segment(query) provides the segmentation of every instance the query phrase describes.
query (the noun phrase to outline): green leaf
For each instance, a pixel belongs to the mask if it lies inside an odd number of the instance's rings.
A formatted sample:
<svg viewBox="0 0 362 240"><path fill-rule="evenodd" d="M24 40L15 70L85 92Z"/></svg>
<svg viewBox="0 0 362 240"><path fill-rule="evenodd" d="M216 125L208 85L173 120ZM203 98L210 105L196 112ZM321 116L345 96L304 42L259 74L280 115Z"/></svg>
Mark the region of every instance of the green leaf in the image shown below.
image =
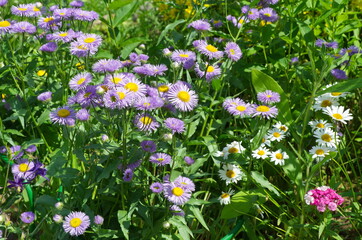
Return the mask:
<svg viewBox="0 0 362 240"><path fill-rule="evenodd" d="M119 45L123 47L123 48L121 52L121 56L123 59L127 58L132 51L140 44L148 41L149 40L145 38L141 38L137 37L139 38L133 38L129 39L121 44Z"/></svg>
<svg viewBox="0 0 362 240"><path fill-rule="evenodd" d="M8 133L12 135L17 135L18 136L25 137L22 133L17 130L13 129L8 129L3 132Z"/></svg>
<svg viewBox="0 0 362 240"><path fill-rule="evenodd" d="M315 40L313 31L306 23L302 22L298 22L297 24L298 24L300 31L303 37L307 44L308 45L314 45L314 40Z"/></svg>
<svg viewBox="0 0 362 240"><path fill-rule="evenodd" d="M47 174L50 176L54 176L56 173L57 175L58 170L61 169L64 164L66 164L67 160L63 154L63 151L59 150L61 149L56 149L58 150L54 151L52 156L50 156L51 161L47 169L48 169Z"/></svg>
<svg viewBox="0 0 362 240"><path fill-rule="evenodd" d="M129 233L130 221L128 217L128 212L124 210L119 210L117 213L118 221L121 227L123 233L126 239L129 240Z"/></svg>
<svg viewBox="0 0 362 240"><path fill-rule="evenodd" d="M131 2L135 0L115 0L117 1L113 1L109 6L110 9L115 10L120 8L131 3Z"/></svg>
<svg viewBox="0 0 362 240"><path fill-rule="evenodd" d="M292 122L292 115L290 110L289 101L286 95L283 90L280 86L273 78L262 72L256 69L252 69L252 82L256 92L262 92L268 90L270 90L276 92L280 94L281 100L280 102L276 104L278 108L279 112L277 119L281 121L283 123Z"/></svg>
<svg viewBox="0 0 362 240"><path fill-rule="evenodd" d="M197 207L191 206L190 209L193 213L197 220L201 223L203 227L209 231L210 231L202 215L200 210Z"/></svg>
<svg viewBox="0 0 362 240"><path fill-rule="evenodd" d="M169 222L178 229L179 232L182 238L181 239L185 240L189 240L191 235L192 238L193 236L192 232L190 229L187 225L185 220L183 217L179 216L173 216L173 217L169 219Z"/></svg>
<svg viewBox="0 0 362 240"><path fill-rule="evenodd" d="M40 116L37 121L39 126L40 125L42 124L49 119L50 110L46 109Z"/></svg>
<svg viewBox="0 0 362 240"><path fill-rule="evenodd" d="M134 0L132 3L133 4L127 4L120 7L118 9L113 20L113 27L115 28L127 19L137 10L139 3L139 2ZM117 2L119 1L114 1L114 3Z"/></svg>
<svg viewBox="0 0 362 240"><path fill-rule="evenodd" d="M179 20L178 20L172 23L167 25L163 31L161 33L159 37L156 45L160 45L159 44L169 31L172 30L178 25L185 22L187 20L181 19Z"/></svg>
<svg viewBox="0 0 362 240"><path fill-rule="evenodd" d="M274 185L269 182L266 178L265 176L258 172L254 171L252 171L251 174L252 178L259 184L263 187L266 188L277 195L277 196L281 196L280 195L278 191L274 186Z"/></svg>
<svg viewBox="0 0 362 240"><path fill-rule="evenodd" d="M351 91L358 88L362 88L362 78L359 78L355 79L351 79L347 81L341 82L326 89L322 91L317 93L317 96L321 95L325 93L336 92L346 92Z"/></svg>

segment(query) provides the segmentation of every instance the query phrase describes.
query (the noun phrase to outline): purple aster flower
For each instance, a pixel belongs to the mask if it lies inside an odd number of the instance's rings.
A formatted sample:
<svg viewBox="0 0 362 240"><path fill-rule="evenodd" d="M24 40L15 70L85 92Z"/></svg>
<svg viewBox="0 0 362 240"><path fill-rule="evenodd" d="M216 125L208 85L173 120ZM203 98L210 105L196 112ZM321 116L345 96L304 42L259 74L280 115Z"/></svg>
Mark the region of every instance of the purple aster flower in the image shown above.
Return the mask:
<svg viewBox="0 0 362 240"><path fill-rule="evenodd" d="M72 16L72 12L73 10L68 8L64 8L58 9L60 8L53 10L53 16L57 18L64 19L70 19Z"/></svg>
<svg viewBox="0 0 362 240"><path fill-rule="evenodd" d="M99 103L99 96L96 92L96 86L91 85L87 85L85 89L81 89L77 92L76 97L76 102L80 104L83 108L90 106L91 104L94 105L98 105Z"/></svg>
<svg viewBox="0 0 362 240"><path fill-rule="evenodd" d="M226 45L225 50L227 57L233 61L237 61L242 57L242 53L240 49L239 45L234 42L228 42Z"/></svg>
<svg viewBox="0 0 362 240"><path fill-rule="evenodd" d="M50 34L47 35L46 38L48 41L60 41L66 43L71 41L76 37L76 33L71 29L65 32L63 30L62 32L58 32Z"/></svg>
<svg viewBox="0 0 362 240"><path fill-rule="evenodd" d="M197 20L192 22L188 25L189 29L191 27L195 29L196 30L203 31L207 31L211 30L211 26L210 23L209 23L205 20Z"/></svg>
<svg viewBox="0 0 362 240"><path fill-rule="evenodd" d="M260 106L255 106L254 110L253 117L256 116L260 116L264 118L270 119L271 118L275 118L278 114L278 110L277 108L273 106L259 105Z"/></svg>
<svg viewBox="0 0 362 240"><path fill-rule="evenodd" d="M63 222L63 217L61 215L57 214L56 213L53 217L53 221L56 223L60 223Z"/></svg>
<svg viewBox="0 0 362 240"><path fill-rule="evenodd" d="M279 17L277 13L276 13L274 9L267 7L269 8L264 8L259 11L259 15L261 19L266 21L269 22L273 22L277 21Z"/></svg>
<svg viewBox="0 0 362 240"><path fill-rule="evenodd" d="M298 63L299 59L298 57L293 57L293 59L292 57L290 61L291 63L292 64Z"/></svg>
<svg viewBox="0 0 362 240"><path fill-rule="evenodd" d="M171 210L172 215L177 216L185 216L185 212L178 206L176 205L172 205L170 208L170 212Z"/></svg>
<svg viewBox="0 0 362 240"><path fill-rule="evenodd" d="M70 89L74 90L78 90L86 88L87 84L91 82L93 77L92 76L90 73L86 72L82 73L80 73L76 75L69 81L69 85Z"/></svg>
<svg viewBox="0 0 362 240"><path fill-rule="evenodd" d="M137 99L134 104L134 107L139 110L149 111L152 110L159 108L163 106L163 101L161 98L157 97L156 98L150 97L144 97L146 96L138 98Z"/></svg>
<svg viewBox="0 0 362 240"><path fill-rule="evenodd" d="M53 6L49 7L49 11L53 12L54 11L57 9L59 9L59 6L57 5L51 5Z"/></svg>
<svg viewBox="0 0 362 240"><path fill-rule="evenodd" d="M138 160L134 162L129 164L127 167L128 168L132 170L134 170L140 166L142 162L141 158L140 160Z"/></svg>
<svg viewBox="0 0 362 240"><path fill-rule="evenodd" d="M53 16L49 16L47 17L40 17L38 21L38 27L39 27L45 30L58 30L58 29L61 25L61 20Z"/></svg>
<svg viewBox="0 0 362 240"><path fill-rule="evenodd" d="M26 159L21 159L17 161L17 163L12 165L11 170L15 179L22 179L30 181L34 179L35 178L34 173L35 166L35 162L30 161Z"/></svg>
<svg viewBox="0 0 362 240"><path fill-rule="evenodd" d="M322 39L317 39L315 43L315 44L317 47L321 47L327 43L327 42Z"/></svg>
<svg viewBox="0 0 362 240"><path fill-rule="evenodd" d="M19 145L14 146L10 147L11 158L17 160L15 159L20 159L24 154L25 153L21 150L21 146Z"/></svg>
<svg viewBox="0 0 362 240"><path fill-rule="evenodd" d="M182 188L183 190L188 191L195 191L195 185L192 180L186 177L180 176L178 177L174 180L175 185L176 185Z"/></svg>
<svg viewBox="0 0 362 240"><path fill-rule="evenodd" d="M170 130L171 130L173 134L178 133L183 133L185 130L185 126L183 121L179 119L175 118L167 118L164 122L166 127Z"/></svg>
<svg viewBox="0 0 362 240"><path fill-rule="evenodd" d="M101 139L103 142L107 142L109 139L108 135L104 134L101 135Z"/></svg>
<svg viewBox="0 0 362 240"><path fill-rule="evenodd" d="M81 212L71 212L70 214L66 216L64 221L63 223L63 227L64 231L68 233L72 236L78 236L84 234L86 230L90 225L90 220L88 216L85 213Z"/></svg>
<svg viewBox="0 0 362 240"><path fill-rule="evenodd" d="M14 6L11 7L11 10L12 14L19 16L29 16L31 15L30 10L31 12L29 4L20 4L18 7Z"/></svg>
<svg viewBox="0 0 362 240"><path fill-rule="evenodd" d="M134 123L139 130L149 132L156 131L157 129L160 125L155 118L148 114L138 113L140 114L137 114L134 120Z"/></svg>
<svg viewBox="0 0 362 240"><path fill-rule="evenodd" d="M44 102L49 101L51 100L52 96L52 92L48 91L49 92L44 92L40 94L37 96L37 100Z"/></svg>
<svg viewBox="0 0 362 240"><path fill-rule="evenodd" d="M189 190L185 190L178 185L173 182L169 182L171 183L165 183L163 187L164 187L164 195L168 200L169 201L176 205L182 205L184 204L190 199L191 195L191 191Z"/></svg>
<svg viewBox="0 0 362 240"><path fill-rule="evenodd" d="M203 67L205 68L200 68L205 65L200 65L197 63L196 62L195 70L196 74L201 78L205 76L205 78L207 82L211 82L211 80L220 76L221 74L221 69L217 66L219 65L210 65L209 66L207 62L206 64L207 66ZM206 76L205 74L206 72Z"/></svg>
<svg viewBox="0 0 362 240"><path fill-rule="evenodd" d="M24 184L29 184L29 182L25 182L25 180L20 178L18 179L19 178L14 178L14 181L8 180L8 185L9 183L8 187L11 188L13 187L21 190L22 189Z"/></svg>
<svg viewBox="0 0 362 240"><path fill-rule="evenodd" d="M347 48L346 52L347 52L349 56L351 56L355 54L360 53L361 51L358 47L354 46L351 46Z"/></svg>
<svg viewBox="0 0 362 240"><path fill-rule="evenodd" d="M241 12L244 14L247 14L250 8L250 6L249 5L245 5L241 8Z"/></svg>
<svg viewBox="0 0 362 240"><path fill-rule="evenodd" d="M30 212L23 212L20 216L21 221L28 224L33 222L35 219L35 215L34 213L29 211Z"/></svg>
<svg viewBox="0 0 362 240"><path fill-rule="evenodd" d="M31 153L35 152L37 149L38 148L34 145L30 145L29 147L25 149L26 152Z"/></svg>
<svg viewBox="0 0 362 240"><path fill-rule="evenodd" d="M103 99L104 106L107 108L114 109L118 107L118 102L120 101L120 97L119 96L115 90L109 90L104 94Z"/></svg>
<svg viewBox="0 0 362 240"><path fill-rule="evenodd" d="M196 59L196 54L194 52L186 50L176 50L172 53L171 58L172 60L176 62L180 62L183 63L189 60L191 60L195 61Z"/></svg>
<svg viewBox="0 0 362 240"><path fill-rule="evenodd" d="M123 175L123 179L125 182L129 182L132 181L133 175L134 174L132 169L128 168L124 171Z"/></svg>
<svg viewBox="0 0 362 240"><path fill-rule="evenodd" d="M195 160L192 158L188 156L185 156L184 159L185 163L189 165L190 165L194 164Z"/></svg>
<svg viewBox="0 0 362 240"><path fill-rule="evenodd" d="M16 33L25 33L34 34L36 31L36 27L32 24L28 22L24 21L16 23L12 26L12 31Z"/></svg>
<svg viewBox="0 0 362 240"><path fill-rule="evenodd" d="M328 48L338 49L336 48L338 48L338 43L335 41L331 41L333 42L328 42L324 45Z"/></svg>
<svg viewBox="0 0 362 240"><path fill-rule="evenodd" d="M229 21L231 21L235 27L240 28L246 23L247 23L251 21L245 16L239 17L237 18L233 16L229 15L228 15L226 19Z"/></svg>
<svg viewBox="0 0 362 240"><path fill-rule="evenodd" d="M45 44L40 47L39 50L45 52L52 52L56 51L58 46L57 45L55 42L49 42Z"/></svg>
<svg viewBox="0 0 362 240"><path fill-rule="evenodd" d="M82 21L88 21L90 22L98 19L99 17L98 13L97 13L93 11L87 11L79 9L74 9L72 14L74 19Z"/></svg>
<svg viewBox="0 0 362 240"><path fill-rule="evenodd" d="M5 21L0 21L0 33L5 33L10 31L12 27L12 23L10 21L4 20Z"/></svg>
<svg viewBox="0 0 362 240"><path fill-rule="evenodd" d="M348 78L345 72L345 71L338 69L333 69L332 68L331 73L333 76L334 77L338 79L346 79Z"/></svg>
<svg viewBox="0 0 362 240"><path fill-rule="evenodd" d="M120 83L120 85L129 91L129 95L134 98L139 98L145 96L147 89L146 85L142 83L133 75L130 75Z"/></svg>
<svg viewBox="0 0 362 240"><path fill-rule="evenodd" d="M94 223L97 225L102 225L104 221L104 218L102 216L98 215L97 214L94 218Z"/></svg>
<svg viewBox="0 0 362 240"><path fill-rule="evenodd" d="M164 183L169 183L170 181L170 176L171 175L168 174L164 175L163 180Z"/></svg>
<svg viewBox="0 0 362 240"><path fill-rule="evenodd" d="M66 106L62 107L61 107L50 113L50 118L53 123L58 123L58 124L71 126L75 125L75 114L74 110Z"/></svg>
<svg viewBox="0 0 362 240"><path fill-rule="evenodd" d="M265 104L275 103L280 102L280 97L279 93L274 92L270 90L266 90L265 92L261 92L257 94L257 100Z"/></svg>
<svg viewBox="0 0 362 240"><path fill-rule="evenodd" d="M150 185L150 190L154 193L161 193L163 190L163 184L159 182L155 182Z"/></svg>
<svg viewBox="0 0 362 240"><path fill-rule="evenodd" d="M182 84L175 84L170 87L170 88L166 95L169 102L179 110L182 111L191 111L197 106L198 102L198 97L194 91L189 89L186 85Z"/></svg>
<svg viewBox="0 0 362 240"><path fill-rule="evenodd" d="M223 22L220 20L216 20L212 19L211 18L210 23L212 23L215 28L218 28L222 26Z"/></svg>
<svg viewBox="0 0 362 240"><path fill-rule="evenodd" d="M150 162L157 164L159 166L163 166L167 164L171 164L172 159L171 156L165 153L156 153L152 155L151 154L149 161L150 159Z"/></svg>
<svg viewBox="0 0 362 240"><path fill-rule="evenodd" d="M0 0L0 6L3 6L7 4L8 0Z"/></svg>
<svg viewBox="0 0 362 240"><path fill-rule="evenodd" d="M88 111L89 110L82 108L84 109L80 109L76 114L76 119L80 120L81 121L88 121L90 117L90 115Z"/></svg>
<svg viewBox="0 0 362 240"><path fill-rule="evenodd" d="M258 9L254 8L250 8L247 13L247 17L252 20L255 20L259 18L259 13Z"/></svg>
<svg viewBox="0 0 362 240"><path fill-rule="evenodd" d="M209 57L209 59L218 59L222 57L223 57L223 52L218 50L215 46L212 45L207 43L207 42L203 40L199 40L197 43L196 49L201 53ZM196 41L198 41L197 39Z"/></svg>
<svg viewBox="0 0 362 240"><path fill-rule="evenodd" d="M235 116L245 117L249 117L254 111L252 107L249 103L246 103L242 100L238 98L234 98L236 99L228 99L224 101L223 106L229 113Z"/></svg>
<svg viewBox="0 0 362 240"><path fill-rule="evenodd" d="M70 1L70 5L71 7L80 8L84 6L84 2L80 0L75 0L71 2Z"/></svg>
<svg viewBox="0 0 362 240"><path fill-rule="evenodd" d="M95 72L112 72L116 71L122 67L122 65L121 61L112 59L102 59L93 64L92 69Z"/></svg>
<svg viewBox="0 0 362 240"><path fill-rule="evenodd" d="M90 56L94 55L98 50L98 47L93 45L86 45L82 42L78 41L75 41L70 43L70 48L71 54L76 56L79 57L85 57L89 55Z"/></svg>
<svg viewBox="0 0 362 240"><path fill-rule="evenodd" d="M88 47L99 47L101 45L102 41L102 37L96 34L81 34L77 39L77 41L83 44ZM120 62L121 61L117 60L119 63L120 65ZM105 60L104 58L103 60Z"/></svg>
<svg viewBox="0 0 362 240"><path fill-rule="evenodd" d="M168 70L168 69L165 64L157 65L145 64L145 65L137 67L136 67L133 69L135 73L143 75L151 76L164 75L164 72Z"/></svg>
<svg viewBox="0 0 362 240"><path fill-rule="evenodd" d="M157 146L155 142L150 140L145 140L140 143L142 144L140 144L143 151L152 153L156 151L157 150Z"/></svg>

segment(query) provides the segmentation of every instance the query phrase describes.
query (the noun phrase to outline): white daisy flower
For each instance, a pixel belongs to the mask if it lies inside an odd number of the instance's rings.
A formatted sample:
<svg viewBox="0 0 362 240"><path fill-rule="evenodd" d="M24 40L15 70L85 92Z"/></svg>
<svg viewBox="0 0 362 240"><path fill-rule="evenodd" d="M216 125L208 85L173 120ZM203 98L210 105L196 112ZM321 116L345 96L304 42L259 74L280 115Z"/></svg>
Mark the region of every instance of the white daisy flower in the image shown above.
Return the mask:
<svg viewBox="0 0 362 240"><path fill-rule="evenodd" d="M321 96L320 96L315 99L315 104L314 102L313 109L316 110L321 110L327 107L333 106L337 106L339 105L338 100L337 98L333 98L329 96L325 96L323 95Z"/></svg>
<svg viewBox="0 0 362 240"><path fill-rule="evenodd" d="M243 173L237 165L229 164L227 164L223 166L223 169L221 169L218 171L221 179L226 181L226 185L230 184L231 183L236 183L240 180L241 180L244 175Z"/></svg>
<svg viewBox="0 0 362 240"><path fill-rule="evenodd" d="M308 123L312 128L313 130L320 129L328 128L332 128L332 124L327 122L326 120L313 120L315 121L311 121Z"/></svg>
<svg viewBox="0 0 362 240"><path fill-rule="evenodd" d="M268 131L268 139L270 139L270 141L278 141L278 142L282 140L285 136L285 132L279 129L275 128L273 129Z"/></svg>
<svg viewBox="0 0 362 240"><path fill-rule="evenodd" d="M278 122L272 126L274 127L272 128L276 128L280 130L281 130L286 133L287 132L289 128L285 125L280 122Z"/></svg>
<svg viewBox="0 0 362 240"><path fill-rule="evenodd" d="M269 157L270 153L269 149L268 149L264 146L260 146L259 148L253 151L252 152L252 157L256 158L257 159L264 159L268 157Z"/></svg>
<svg viewBox="0 0 362 240"><path fill-rule="evenodd" d="M232 143L226 145L226 146L222 151L224 155L223 154L224 159L227 159L229 155L229 154L234 153L241 153L245 151L245 149L241 144L242 142L233 141Z"/></svg>
<svg viewBox="0 0 362 240"><path fill-rule="evenodd" d="M309 153L312 154L312 158L317 160L318 161L322 160L325 156L329 154L329 153L332 149L326 146L321 146L317 145L319 146L313 146L312 149L309 150Z"/></svg>
<svg viewBox="0 0 362 240"><path fill-rule="evenodd" d="M317 144L324 146L335 148L336 148L338 143L339 143L339 138L337 134L332 129L328 128L324 129L318 129L315 131L313 136L317 138Z"/></svg>
<svg viewBox="0 0 362 240"><path fill-rule="evenodd" d="M271 153L271 162L274 162L275 165L281 165L281 166L285 164L285 159L289 159L289 155L288 157L287 153L281 151L283 150L280 149L276 151Z"/></svg>
<svg viewBox="0 0 362 240"><path fill-rule="evenodd" d="M225 205L230 204L231 198L231 197L234 193L235 191L230 189L230 190L226 192L222 192L222 193L218 199L219 200L221 205Z"/></svg>
<svg viewBox="0 0 362 240"><path fill-rule="evenodd" d="M268 139L268 135L266 135L262 138L261 145L261 146L265 146L265 145L270 147L271 146L271 142L269 138Z"/></svg>
<svg viewBox="0 0 362 240"><path fill-rule="evenodd" d="M353 119L352 115L349 113L349 109L348 108L345 112L343 106L330 106L332 107L327 107L324 109L323 110L324 113L330 115L334 120L344 123L342 124L346 124L346 121Z"/></svg>

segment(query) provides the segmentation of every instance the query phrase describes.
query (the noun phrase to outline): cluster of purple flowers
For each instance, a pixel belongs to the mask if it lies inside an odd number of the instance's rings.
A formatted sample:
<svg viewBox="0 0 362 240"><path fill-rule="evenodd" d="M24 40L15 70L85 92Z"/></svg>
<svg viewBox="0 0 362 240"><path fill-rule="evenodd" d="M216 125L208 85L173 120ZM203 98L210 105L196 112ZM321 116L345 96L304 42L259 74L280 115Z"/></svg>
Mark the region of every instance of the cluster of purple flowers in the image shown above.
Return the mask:
<svg viewBox="0 0 362 240"><path fill-rule="evenodd" d="M262 104L261 105L253 104L248 103L239 98L230 98L225 100L223 104L224 109L228 111L231 114L235 116L246 117L253 117L258 116L269 119L270 118L275 118L278 114L278 109L274 106L269 105L276 103L280 101L280 95L277 93L269 90L265 90L267 91L258 93L257 98Z"/></svg>
<svg viewBox="0 0 362 240"><path fill-rule="evenodd" d="M308 191L304 198L307 205L313 205L317 206L317 210L320 212L324 212L327 208L332 211L336 211L338 206L342 204L343 204L344 200L340 195L336 193L336 191L326 186L321 186L323 187L318 187L315 189Z"/></svg>

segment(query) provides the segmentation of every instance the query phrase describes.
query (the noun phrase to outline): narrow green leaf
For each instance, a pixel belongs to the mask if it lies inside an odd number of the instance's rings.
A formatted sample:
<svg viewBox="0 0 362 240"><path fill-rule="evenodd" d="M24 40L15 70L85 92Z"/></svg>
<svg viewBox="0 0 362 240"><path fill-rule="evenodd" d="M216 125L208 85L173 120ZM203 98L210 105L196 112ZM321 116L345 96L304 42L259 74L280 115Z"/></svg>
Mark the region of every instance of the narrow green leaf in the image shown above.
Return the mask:
<svg viewBox="0 0 362 240"><path fill-rule="evenodd" d="M117 213L118 221L121 227L123 233L126 239L129 240L129 232L130 222L128 218L128 212L124 210L119 210Z"/></svg>
<svg viewBox="0 0 362 240"><path fill-rule="evenodd" d="M172 30L178 25L185 22L187 20L181 19L179 20L178 20L166 26L164 30L161 33L159 37L156 45L160 45L159 44L169 31Z"/></svg>
<svg viewBox="0 0 362 240"><path fill-rule="evenodd" d="M277 196L281 196L280 195L278 191L274 186L274 185L269 182L266 178L265 176L258 172L254 171L252 171L251 174L252 178L259 184L263 187L266 188L277 195Z"/></svg>
<svg viewBox="0 0 362 240"><path fill-rule="evenodd" d="M115 0L117 1L113 1L109 6L110 9L115 10L120 8L131 3L131 2L135 0Z"/></svg>
<svg viewBox="0 0 362 240"><path fill-rule="evenodd" d="M190 209L193 213L197 220L201 223L203 227L209 231L209 229L200 211L197 207L191 206Z"/></svg>
<svg viewBox="0 0 362 240"><path fill-rule="evenodd" d="M318 93L317 92L317 96L321 95L325 93L336 92L346 92L351 91L358 88L362 88L362 78L358 78L356 79L352 79L342 82L341 82L326 89Z"/></svg>

